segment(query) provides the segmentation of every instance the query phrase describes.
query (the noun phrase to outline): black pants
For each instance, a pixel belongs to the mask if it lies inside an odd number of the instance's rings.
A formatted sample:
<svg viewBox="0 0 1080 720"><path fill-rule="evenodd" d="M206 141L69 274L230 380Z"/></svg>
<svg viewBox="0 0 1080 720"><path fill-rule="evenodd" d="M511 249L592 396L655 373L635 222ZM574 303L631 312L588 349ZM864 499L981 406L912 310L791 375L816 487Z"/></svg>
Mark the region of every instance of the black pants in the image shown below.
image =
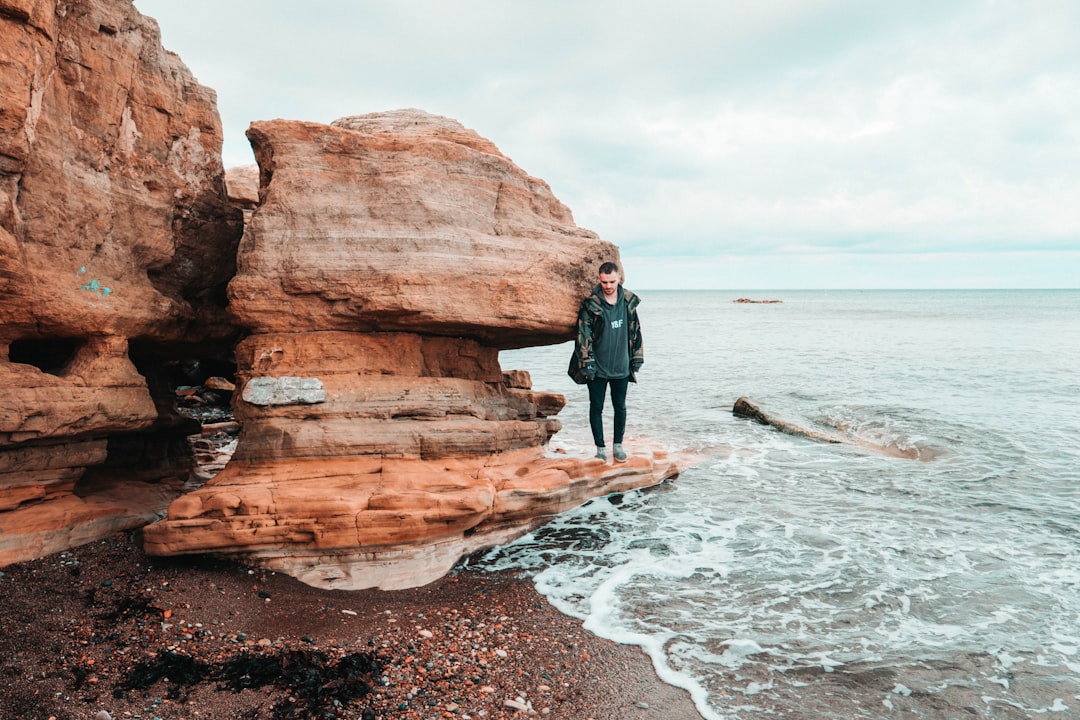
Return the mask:
<svg viewBox="0 0 1080 720"><path fill-rule="evenodd" d="M622 444L626 421L626 397L629 384L629 376L618 379L598 378L588 382L588 386L590 401L590 425L595 445L599 447L605 447L602 416L606 392L609 385L611 389L611 398L614 411L614 432L613 443Z"/></svg>

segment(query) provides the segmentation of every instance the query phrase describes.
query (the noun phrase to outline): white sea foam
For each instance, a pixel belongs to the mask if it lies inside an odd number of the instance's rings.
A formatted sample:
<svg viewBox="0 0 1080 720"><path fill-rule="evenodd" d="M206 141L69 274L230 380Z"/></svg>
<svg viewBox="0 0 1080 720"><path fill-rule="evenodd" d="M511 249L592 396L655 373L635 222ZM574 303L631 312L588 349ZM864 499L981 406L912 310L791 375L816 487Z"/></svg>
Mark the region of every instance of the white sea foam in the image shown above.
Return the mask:
<svg viewBox="0 0 1080 720"><path fill-rule="evenodd" d="M1080 696L1080 592L1080 497L1076 490L1080 427L1073 366L1057 359L1080 356L1080 330L1062 318L1080 316L1080 293L836 294L792 293L782 306L746 309L709 293L650 294L642 306L648 357L638 385L631 387L628 435L663 439L673 450L693 448L706 458L660 489L593 501L479 561L482 567L523 569L533 573L539 590L598 635L643 646L663 679L690 691L707 718L759 718L764 711L825 718L854 718L871 705L898 717L965 713L973 691L982 697L984 714L1062 715ZM535 388L567 394L564 449L573 454L591 453L583 391L565 379L566 347L513 351L502 364L531 370ZM729 414L737 396L749 395L780 417L834 427L868 443L917 451L921 462L788 436ZM692 316L696 330L688 335L680 323Z"/></svg>

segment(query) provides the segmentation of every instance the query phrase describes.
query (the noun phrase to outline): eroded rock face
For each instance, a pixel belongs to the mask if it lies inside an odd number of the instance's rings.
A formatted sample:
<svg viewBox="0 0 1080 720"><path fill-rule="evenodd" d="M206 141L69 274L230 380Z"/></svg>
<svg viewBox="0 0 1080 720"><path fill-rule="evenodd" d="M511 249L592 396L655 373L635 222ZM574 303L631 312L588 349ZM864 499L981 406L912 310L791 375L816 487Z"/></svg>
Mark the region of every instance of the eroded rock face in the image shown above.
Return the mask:
<svg viewBox="0 0 1080 720"><path fill-rule="evenodd" d="M240 249L238 275L229 288L231 309L243 324L256 332L297 330L398 331L473 338L500 349L564 341L576 314L579 296L594 284L597 265L618 255L616 247L574 224L572 215L543 182L526 174L488 141L454 121L415 110L338 119L332 126L292 121L257 122L247 131L260 165L262 202Z"/></svg>
<svg viewBox="0 0 1080 720"><path fill-rule="evenodd" d="M145 548L152 554L225 552L329 588L404 587L424 584L445 573L464 553L507 540L592 497L656 483L676 472L663 452L642 453L623 465L605 466L600 461L547 456L543 447L560 426L554 416L565 403L561 396L532 391L527 372L502 373L498 349L559 342L571 337L580 298L589 293L600 261L618 259L617 248L580 228L544 182L528 176L482 137L451 120L413 110L341 119L331 126L283 121L255 123L249 131L260 167L260 204L251 218L240 247L237 276L229 286L230 311L253 332L237 348L239 390L233 405L243 429L231 464L203 487L171 504L167 519L145 529Z"/></svg>
<svg viewBox="0 0 1080 720"><path fill-rule="evenodd" d="M185 463L173 446L181 419L165 415L154 376L177 347L212 352L228 347L237 330L224 313L226 283L235 269L235 249L242 226L241 213L227 204L220 159L221 133L214 92L198 84L178 58L162 49L156 23L138 13L129 0L0 0L0 388L0 564L35 556L154 518L178 489L125 487L131 477L116 468L132 465L132 456L119 458L113 448L137 446L138 480L178 480L186 475Z"/></svg>

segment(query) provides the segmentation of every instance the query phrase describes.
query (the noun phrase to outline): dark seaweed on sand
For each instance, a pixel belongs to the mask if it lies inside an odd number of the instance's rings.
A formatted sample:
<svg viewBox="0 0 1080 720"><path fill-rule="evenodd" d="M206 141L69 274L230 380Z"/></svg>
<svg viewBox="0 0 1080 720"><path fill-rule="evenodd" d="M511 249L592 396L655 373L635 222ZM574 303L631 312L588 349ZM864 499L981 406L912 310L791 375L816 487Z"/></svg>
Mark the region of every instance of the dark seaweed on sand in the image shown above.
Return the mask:
<svg viewBox="0 0 1080 720"><path fill-rule="evenodd" d="M188 655L167 651L160 652L155 659L140 663L129 670L115 692L146 689L163 680L171 685L168 696L171 700L180 697L182 688L204 683L215 683L217 690L239 691L270 686L286 692L291 699L273 706L274 720L314 717L335 717L352 702L366 696L371 690L370 683L380 674L380 668L373 655L366 653L353 653L334 659L317 650L283 650L273 654L244 653L217 664L198 661Z"/></svg>

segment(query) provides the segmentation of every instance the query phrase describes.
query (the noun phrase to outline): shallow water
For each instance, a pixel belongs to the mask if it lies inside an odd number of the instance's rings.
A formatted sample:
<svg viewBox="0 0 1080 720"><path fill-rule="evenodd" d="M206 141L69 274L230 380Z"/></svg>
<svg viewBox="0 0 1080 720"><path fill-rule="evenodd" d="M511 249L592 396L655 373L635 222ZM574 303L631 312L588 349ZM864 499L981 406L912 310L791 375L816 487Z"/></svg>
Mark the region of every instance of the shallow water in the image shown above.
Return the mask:
<svg viewBox="0 0 1080 720"><path fill-rule="evenodd" d="M474 561L479 567L527 571L550 600L599 635L645 647L663 679L689 689L705 718L1064 717L1080 714L1080 385L1080 291L754 292L753 297L783 299L783 304L734 304L741 292L645 292L641 310L647 363L629 396L628 446L636 438L699 454L700 462L659 488L595 500L514 543ZM591 454L585 393L564 375L570 345L503 352L502 367L531 371L534 388L565 393L569 401L553 445L575 454ZM866 446L818 443L731 416L732 404L744 394L775 416L853 439ZM874 447L903 449L918 461L875 452Z"/></svg>

